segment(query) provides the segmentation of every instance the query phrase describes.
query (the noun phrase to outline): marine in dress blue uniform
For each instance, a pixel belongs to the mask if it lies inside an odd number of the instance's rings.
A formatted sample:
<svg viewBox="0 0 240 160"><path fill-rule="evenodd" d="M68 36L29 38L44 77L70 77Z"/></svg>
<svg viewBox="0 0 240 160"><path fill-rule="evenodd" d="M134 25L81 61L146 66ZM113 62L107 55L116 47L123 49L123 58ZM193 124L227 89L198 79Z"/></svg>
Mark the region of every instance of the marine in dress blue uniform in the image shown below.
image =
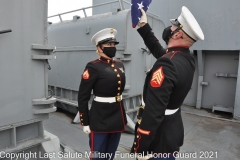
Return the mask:
<svg viewBox="0 0 240 160"><path fill-rule="evenodd" d="M101 48L105 56L101 56L99 58L88 63L82 75L82 79L80 85L78 95L78 105L80 117L80 122L83 127L85 132L89 133L89 142L92 154L92 160L97 159L113 159L114 155L119 143L121 132L125 131L126 123L127 125L126 115L122 100L122 93L124 89L125 85L125 70L124 66L122 62L118 60L114 60L113 58L116 52L115 46L116 44L120 43L116 41L116 37L117 31L111 28L106 28L96 33L92 38L92 42L96 45L98 49ZM91 91L93 91L94 98L90 110L89 110L88 106L88 102L91 95ZM110 47L103 47L104 44L111 44L114 43L114 46Z"/></svg>
<svg viewBox="0 0 240 160"><path fill-rule="evenodd" d="M186 7L182 7L182 14L176 19L169 20L174 24L166 28L163 33L163 39L168 45L167 49L163 48L156 37L155 37L149 24L145 22L138 30L146 45L152 53L157 59L153 67L147 74L145 81L143 92L143 103L145 103L141 108L138 118L138 122L135 129L136 131L134 141L131 152L140 154L138 160L155 159L167 159L171 160L175 159L173 154L176 154L180 149L183 144L184 136L184 129L181 114L181 106L191 87L195 69L195 64L194 57L190 54L189 47L199 39L204 40L204 35L199 25L191 13ZM143 11L143 17L145 13Z"/></svg>

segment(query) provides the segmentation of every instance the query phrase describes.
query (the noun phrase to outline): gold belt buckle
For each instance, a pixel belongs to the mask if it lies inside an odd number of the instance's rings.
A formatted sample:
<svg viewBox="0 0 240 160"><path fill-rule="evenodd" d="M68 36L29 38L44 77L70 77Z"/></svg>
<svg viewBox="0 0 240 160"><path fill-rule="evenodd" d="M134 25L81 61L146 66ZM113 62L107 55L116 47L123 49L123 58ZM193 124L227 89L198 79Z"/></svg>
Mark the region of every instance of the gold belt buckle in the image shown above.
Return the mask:
<svg viewBox="0 0 240 160"><path fill-rule="evenodd" d="M139 119L137 121L138 124L141 124L141 121L143 120Z"/></svg>
<svg viewBox="0 0 240 160"><path fill-rule="evenodd" d="M141 105L137 111L137 117L139 114L139 110L142 108L144 111L145 105ZM137 122L139 124L141 124L142 118L142 117L138 119Z"/></svg>
<svg viewBox="0 0 240 160"><path fill-rule="evenodd" d="M137 112L137 116L139 114L139 110L142 108L143 110L145 107L145 105L141 105L138 109Z"/></svg>
<svg viewBox="0 0 240 160"><path fill-rule="evenodd" d="M121 96L115 96L116 102L121 102Z"/></svg>

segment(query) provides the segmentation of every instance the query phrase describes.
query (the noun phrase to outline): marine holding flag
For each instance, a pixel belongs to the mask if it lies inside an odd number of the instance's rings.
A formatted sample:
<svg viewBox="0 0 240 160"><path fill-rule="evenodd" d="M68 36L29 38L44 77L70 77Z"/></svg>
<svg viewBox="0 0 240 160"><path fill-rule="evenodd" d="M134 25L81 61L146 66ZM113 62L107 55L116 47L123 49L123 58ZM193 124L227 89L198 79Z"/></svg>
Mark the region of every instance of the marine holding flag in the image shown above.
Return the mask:
<svg viewBox="0 0 240 160"><path fill-rule="evenodd" d="M138 116L138 122L131 152L138 153L138 160L154 159L161 160L175 160L176 155L183 144L184 136L184 131L180 108L191 87L195 68L195 62L193 57L190 53L189 48L199 39L204 41L204 35L198 23L188 9L183 5L181 15L176 19L170 19L172 25L164 29L162 36L163 39L166 43L168 48L164 49L155 36L150 26L147 22L147 17L145 11L140 8L142 15L138 24L141 27L137 30L143 39L146 45L153 55L157 60L150 71L148 73L146 77L143 92L143 99L146 106L142 106L143 110Z"/></svg>

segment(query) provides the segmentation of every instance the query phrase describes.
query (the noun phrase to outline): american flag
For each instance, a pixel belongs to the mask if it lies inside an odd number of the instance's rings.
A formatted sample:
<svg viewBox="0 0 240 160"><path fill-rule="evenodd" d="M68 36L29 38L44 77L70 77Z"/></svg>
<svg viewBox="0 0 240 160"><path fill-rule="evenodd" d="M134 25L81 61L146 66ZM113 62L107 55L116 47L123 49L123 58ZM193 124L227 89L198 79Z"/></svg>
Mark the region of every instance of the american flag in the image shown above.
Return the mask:
<svg viewBox="0 0 240 160"><path fill-rule="evenodd" d="M148 10L149 6L152 1L153 0L131 0L131 12L132 22L132 26L134 29L137 25L140 19L142 14L140 10L141 8L146 12Z"/></svg>

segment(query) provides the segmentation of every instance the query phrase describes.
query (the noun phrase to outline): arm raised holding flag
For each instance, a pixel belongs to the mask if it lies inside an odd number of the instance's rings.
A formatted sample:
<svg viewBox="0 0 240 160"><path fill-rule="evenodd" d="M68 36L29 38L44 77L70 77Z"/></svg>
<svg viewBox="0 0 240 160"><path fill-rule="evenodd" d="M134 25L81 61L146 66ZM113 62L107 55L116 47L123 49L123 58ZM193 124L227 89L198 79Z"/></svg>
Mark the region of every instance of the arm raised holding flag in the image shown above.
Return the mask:
<svg viewBox="0 0 240 160"><path fill-rule="evenodd" d="M184 129L181 114L181 106L191 87L195 69L195 60L189 49L198 39L204 40L204 35L199 25L194 17L188 9L183 5L181 15L176 19L170 19L172 25L164 29L162 36L168 47L166 53L162 46L154 35L150 26L147 22L146 13L142 10L142 15L138 23L140 27L138 30L146 45L155 57L158 58L153 67L148 73L145 80L143 95L143 101L145 102L145 106L142 112L142 115L138 115L138 122L132 149L132 151L138 154L138 160L145 160L150 158L150 160L174 160L180 149L183 144L184 136Z"/></svg>
<svg viewBox="0 0 240 160"><path fill-rule="evenodd" d="M154 57L157 59L159 58L166 53L166 49L162 47L162 46L159 42L158 38L156 38L150 26L147 22L147 16L144 10L145 9L140 8L139 10L141 13L141 18L139 18L139 20L137 24L140 28L137 30L142 38L143 38L145 44L148 48Z"/></svg>

